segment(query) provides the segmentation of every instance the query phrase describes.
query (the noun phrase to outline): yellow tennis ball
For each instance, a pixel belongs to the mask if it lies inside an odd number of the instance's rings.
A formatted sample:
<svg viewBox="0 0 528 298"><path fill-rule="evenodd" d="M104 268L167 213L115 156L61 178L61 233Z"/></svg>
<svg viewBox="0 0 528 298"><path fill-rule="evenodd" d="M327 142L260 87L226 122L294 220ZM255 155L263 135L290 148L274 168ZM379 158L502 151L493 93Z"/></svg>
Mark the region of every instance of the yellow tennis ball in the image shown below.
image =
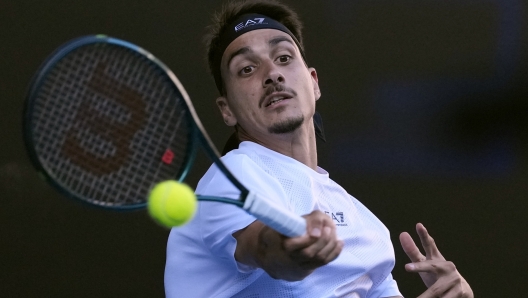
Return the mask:
<svg viewBox="0 0 528 298"><path fill-rule="evenodd" d="M192 219L195 213L197 205L197 200L193 190L188 185L172 180L168 180L156 184L149 194L148 205L148 209L150 216L160 224L167 227L171 227L180 226L186 223Z"/></svg>

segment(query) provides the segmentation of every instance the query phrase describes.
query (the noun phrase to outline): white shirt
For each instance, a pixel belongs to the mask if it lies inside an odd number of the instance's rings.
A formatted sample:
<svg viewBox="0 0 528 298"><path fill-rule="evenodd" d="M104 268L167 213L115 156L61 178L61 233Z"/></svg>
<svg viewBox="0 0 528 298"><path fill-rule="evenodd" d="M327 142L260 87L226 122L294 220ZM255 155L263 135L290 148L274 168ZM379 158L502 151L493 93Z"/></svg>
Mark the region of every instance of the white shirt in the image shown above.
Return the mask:
<svg viewBox="0 0 528 298"><path fill-rule="evenodd" d="M337 228L337 236L344 241L344 248L336 260L316 270L302 281L290 282L271 278L264 270L239 264L234 258L236 239L231 235L253 222L255 218L238 207L229 204L213 202L201 202L194 219L185 226L172 229L168 240L165 276L165 288L167 297L311 297L315 298L330 297L388 297L401 295L391 274L394 264L394 253L388 230L371 212L330 178L327 172L320 168L316 171L293 159L251 142L242 142L238 148L221 157L226 166L243 185L299 215L307 214L314 210L320 210L332 217ZM238 198L239 192L213 164L200 181L196 190L196 194Z"/></svg>

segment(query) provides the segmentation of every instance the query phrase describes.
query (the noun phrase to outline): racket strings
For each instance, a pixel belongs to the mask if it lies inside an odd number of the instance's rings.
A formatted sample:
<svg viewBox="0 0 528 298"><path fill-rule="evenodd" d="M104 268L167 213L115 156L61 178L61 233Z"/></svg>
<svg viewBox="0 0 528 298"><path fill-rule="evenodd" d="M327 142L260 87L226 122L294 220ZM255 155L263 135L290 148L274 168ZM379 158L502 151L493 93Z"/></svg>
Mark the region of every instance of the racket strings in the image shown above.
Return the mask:
<svg viewBox="0 0 528 298"><path fill-rule="evenodd" d="M42 165L51 176L76 196L95 204L111 207L124 207L144 204L148 193L153 183L174 178L182 172L189 153L189 138L192 128L184 101L165 71L147 58L125 47L101 43L87 45L74 50L55 63L41 84L34 101L32 128L36 150Z"/></svg>

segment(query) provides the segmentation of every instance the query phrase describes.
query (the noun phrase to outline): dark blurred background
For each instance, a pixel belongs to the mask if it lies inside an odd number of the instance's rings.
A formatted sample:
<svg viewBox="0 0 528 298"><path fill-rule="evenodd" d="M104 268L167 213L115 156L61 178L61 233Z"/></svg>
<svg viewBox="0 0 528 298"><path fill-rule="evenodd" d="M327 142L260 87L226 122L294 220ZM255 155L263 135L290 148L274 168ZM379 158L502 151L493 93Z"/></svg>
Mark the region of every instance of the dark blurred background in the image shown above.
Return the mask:
<svg viewBox="0 0 528 298"><path fill-rule="evenodd" d="M284 1L297 9L304 21L308 63L317 69L323 95L317 106L324 120L328 143L319 144L319 163L337 181L375 213L391 231L397 259L394 275L405 297L415 297L425 290L420 278L402 270L408 261L399 244L398 235L403 231L414 232L414 223L423 222L435 239L444 256L453 262L472 286L477 297L518 297L526 294L527 243L528 145L528 33L526 0L366 0L294 1ZM0 296L8 297L163 297L163 275L167 230L154 224L144 211L118 213L87 207L65 198L37 177L28 160L22 140L21 118L27 85L42 61L63 42L81 35L103 33L133 42L149 50L172 69L188 91L205 126L219 148L232 131L223 125L214 103L217 93L206 67L202 37L212 12L220 7L220 1L148 1L100 0L56 1L1 0L0 5L0 221ZM211 162L203 155L187 181L194 187Z"/></svg>

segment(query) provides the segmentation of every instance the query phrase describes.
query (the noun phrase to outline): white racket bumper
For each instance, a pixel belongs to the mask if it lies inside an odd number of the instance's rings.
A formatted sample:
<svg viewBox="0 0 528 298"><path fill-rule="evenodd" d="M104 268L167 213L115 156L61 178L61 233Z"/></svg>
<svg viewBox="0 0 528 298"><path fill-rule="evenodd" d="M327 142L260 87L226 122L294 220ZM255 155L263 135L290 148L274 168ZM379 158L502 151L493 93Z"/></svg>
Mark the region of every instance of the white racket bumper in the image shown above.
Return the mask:
<svg viewBox="0 0 528 298"><path fill-rule="evenodd" d="M304 218L272 202L261 197L257 193L250 192L246 199L243 208L265 224L280 233L288 237L296 237L304 235L306 232L306 222Z"/></svg>

